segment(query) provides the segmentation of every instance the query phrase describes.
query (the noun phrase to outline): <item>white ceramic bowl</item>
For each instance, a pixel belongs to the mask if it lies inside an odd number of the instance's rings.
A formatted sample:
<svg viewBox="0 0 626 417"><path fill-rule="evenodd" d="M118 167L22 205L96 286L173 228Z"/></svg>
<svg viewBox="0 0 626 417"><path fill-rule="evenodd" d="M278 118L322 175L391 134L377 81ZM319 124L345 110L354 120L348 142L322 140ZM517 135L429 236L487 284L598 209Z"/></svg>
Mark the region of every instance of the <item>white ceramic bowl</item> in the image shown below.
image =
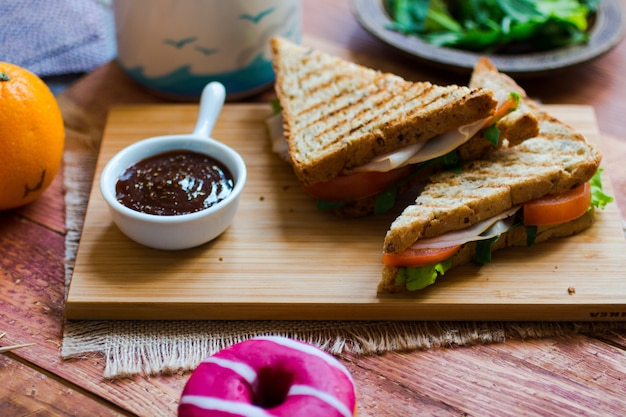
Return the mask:
<svg viewBox="0 0 626 417"><path fill-rule="evenodd" d="M110 160L103 170L100 180L100 188L114 222L123 233L137 242L149 247L166 250L177 250L195 247L213 240L225 231L232 222L238 207L240 195L245 185L247 173L245 162L236 151L210 137L211 131L224 103L225 93L223 85L214 82L207 85L203 91L198 119L193 133L153 137L139 141L123 149ZM157 215L140 212L127 207L116 199L116 184L121 174L129 167L142 160L155 155L172 150L186 150L205 154L223 163L233 175L234 188L228 197L210 207L193 213L177 215Z"/></svg>

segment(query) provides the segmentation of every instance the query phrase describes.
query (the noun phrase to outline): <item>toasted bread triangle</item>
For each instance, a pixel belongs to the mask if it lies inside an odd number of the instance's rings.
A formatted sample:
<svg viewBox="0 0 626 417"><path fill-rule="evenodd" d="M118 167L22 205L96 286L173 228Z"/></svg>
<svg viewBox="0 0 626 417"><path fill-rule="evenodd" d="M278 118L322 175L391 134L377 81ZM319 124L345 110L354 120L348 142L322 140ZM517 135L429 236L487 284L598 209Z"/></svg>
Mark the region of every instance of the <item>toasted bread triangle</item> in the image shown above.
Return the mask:
<svg viewBox="0 0 626 417"><path fill-rule="evenodd" d="M281 38L273 38L271 42L274 70L276 74L276 92L281 104L290 157L296 176L305 185L327 181L350 169L367 163L376 156L399 149L407 145L428 140L444 132L489 116L495 109L496 103L489 89L472 89L455 85L439 86L426 82L409 82L396 75L376 71L312 49L300 46Z"/></svg>
<svg viewBox="0 0 626 417"><path fill-rule="evenodd" d="M434 175L414 204L404 209L402 213L392 224L385 238L384 250L388 252L400 252L408 248L418 239L437 236L449 231L461 229L515 206L546 195L560 193L589 180L598 169L601 159L601 153L597 147L585 141L584 136L542 111L539 116L541 129L538 137L529 139L514 147L497 150L484 159L468 163L460 173L444 172Z"/></svg>
<svg viewBox="0 0 626 417"><path fill-rule="evenodd" d="M448 231L461 229L513 207L549 194L558 194L587 181L593 176L599 167L602 155L598 147L586 141L585 137L570 126L553 117L531 100L526 101L539 121L539 135L516 146L496 150L483 159L466 164L460 172L444 172L433 175L429 183L416 199L415 203L405 208L392 224L385 238L384 251L397 253L406 249L419 239L438 236Z"/></svg>
<svg viewBox="0 0 626 417"><path fill-rule="evenodd" d="M501 147L513 146L527 139L539 135L539 122L531 107L533 102L527 96L525 91L512 79L508 75L499 72L488 58L482 57L478 62L474 69L470 83L470 88L490 88L494 93L494 97L504 100L507 95L512 92L519 94L521 98L519 105L516 109L495 122L496 126L500 132L499 141L496 146L485 137L484 131L480 131L457 149L460 160L466 162L481 158ZM339 207L332 209L335 213L344 217L359 217L374 213L377 196L372 196L367 198L344 203ZM418 175L413 175L410 180L403 183L397 190L397 194L402 194L424 184L433 173L444 167L432 165L421 170Z"/></svg>

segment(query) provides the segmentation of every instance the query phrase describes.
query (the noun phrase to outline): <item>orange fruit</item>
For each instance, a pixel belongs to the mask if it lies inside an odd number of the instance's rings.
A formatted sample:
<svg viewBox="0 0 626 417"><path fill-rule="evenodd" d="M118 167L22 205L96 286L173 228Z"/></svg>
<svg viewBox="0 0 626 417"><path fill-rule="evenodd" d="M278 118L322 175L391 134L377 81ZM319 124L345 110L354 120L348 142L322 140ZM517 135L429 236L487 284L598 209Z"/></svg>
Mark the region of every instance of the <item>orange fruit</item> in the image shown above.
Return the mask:
<svg viewBox="0 0 626 417"><path fill-rule="evenodd" d="M0 61L0 210L15 208L31 202L38 198L52 182L61 164L65 139L63 118L56 99L46 84L37 76L24 68Z"/></svg>

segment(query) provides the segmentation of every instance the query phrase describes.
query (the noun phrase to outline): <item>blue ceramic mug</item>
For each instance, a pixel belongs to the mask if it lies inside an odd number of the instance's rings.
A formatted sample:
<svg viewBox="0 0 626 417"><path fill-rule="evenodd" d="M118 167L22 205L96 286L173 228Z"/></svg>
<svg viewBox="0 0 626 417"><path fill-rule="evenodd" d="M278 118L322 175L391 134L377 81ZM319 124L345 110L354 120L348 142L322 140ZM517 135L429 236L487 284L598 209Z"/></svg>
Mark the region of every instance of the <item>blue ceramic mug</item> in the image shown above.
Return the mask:
<svg viewBox="0 0 626 417"><path fill-rule="evenodd" d="M212 81L218 81L225 86L228 100L236 100L262 91L272 85L274 80L269 43L271 36L281 36L299 43L301 35L301 13L300 0L114 0L114 8L119 65L136 81L154 91L171 98L195 100L200 97L203 87Z"/></svg>

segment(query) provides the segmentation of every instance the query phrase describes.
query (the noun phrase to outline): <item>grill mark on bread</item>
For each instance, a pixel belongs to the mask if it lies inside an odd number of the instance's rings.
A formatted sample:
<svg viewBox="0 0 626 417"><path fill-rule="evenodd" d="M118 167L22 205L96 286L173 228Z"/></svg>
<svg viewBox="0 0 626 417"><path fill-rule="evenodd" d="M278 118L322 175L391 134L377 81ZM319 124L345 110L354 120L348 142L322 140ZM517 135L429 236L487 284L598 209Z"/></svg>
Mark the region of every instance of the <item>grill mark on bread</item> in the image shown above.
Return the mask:
<svg viewBox="0 0 626 417"><path fill-rule="evenodd" d="M364 94L348 101L347 105L343 105L335 107L331 106L329 111L329 104L337 100L342 96L342 92L339 91L332 95L324 94L322 95L328 99L313 102L311 106L302 110L297 116L305 114L315 114L315 110L321 108L326 111L323 113L319 113L317 118L312 118L307 124L298 126L302 129L306 129L321 121L325 118L332 117L340 113L348 113L353 108L357 108L363 104L367 100L371 100L372 94ZM312 96L333 85L341 85L336 79L334 79L310 92ZM331 125L327 123L327 131L335 128L339 125ZM363 83L361 88L365 89L367 87L368 83ZM374 93L377 94L382 94L385 93L379 90ZM319 134L325 133L324 131Z"/></svg>
<svg viewBox="0 0 626 417"><path fill-rule="evenodd" d="M361 88L368 93L356 97L350 98L343 104L335 106L329 105L329 103L321 100L309 108L302 111L302 114L314 114L314 109L321 106L325 111L310 119L307 124L298 126L299 130L311 130L314 126L319 125L323 130L316 130L316 138L320 138L331 133L337 133L335 140L327 141L323 141L326 148L346 139L344 135L349 135L364 126L372 124L373 120L367 120L365 124L361 123L359 127L348 126L355 121L363 119L365 114L369 112L373 112L375 108L380 108L382 104L389 101L393 94L386 90L381 88L375 83L365 83ZM342 94L340 93L332 97L339 102ZM322 94L323 97L328 97L328 94Z"/></svg>
<svg viewBox="0 0 626 417"><path fill-rule="evenodd" d="M404 107L409 107L412 101L422 100L419 106L425 109L431 106L439 100L446 100L454 92L447 90L439 89L429 83L421 83L417 92L414 84L404 83L403 89L393 94L381 85L381 80L385 78L385 74L380 74L371 85L376 87L370 93L362 96L355 100L350 100L346 105L335 108L331 111L321 115L317 118L312 118L307 124L297 126L301 129L309 129L318 123L324 126L326 130L316 131L317 136L322 136L331 132L343 132L350 136L359 131L366 131L373 125L379 123L380 119L363 117L369 113L392 113L397 114ZM326 108L329 104L321 101L304 110L300 114L312 113L315 108L322 106ZM339 114L350 114L351 118L343 117L333 123L329 123L328 119L332 119ZM325 142L329 144L334 144L343 141L344 137L340 135L333 141ZM397 137L402 142L403 134ZM355 120L360 121L358 125L354 125ZM321 86L320 91L326 86ZM315 94L317 90L310 92ZM434 95L430 96L431 91Z"/></svg>
<svg viewBox="0 0 626 417"><path fill-rule="evenodd" d="M361 96L354 100L350 100L344 105L335 109L330 113L324 114L320 117L311 121L302 128L307 129L317 123L321 123L327 128L317 134L321 136L335 131L342 132L347 132L347 135L351 135L360 130L365 130L374 124L379 122L378 119L364 117L369 113L373 113L381 109L387 107L385 105L392 102L393 98L402 95L398 93L393 94L386 89L382 88L376 80L370 86L368 93ZM349 114L351 118L343 117L333 123L328 123L328 119L332 119L336 116L342 114ZM342 141L344 138L338 135L335 141L328 142L332 144ZM396 108L386 108L385 111L392 111L397 110ZM329 106L324 102L320 102L319 105L324 106ZM354 125L354 121L358 121L358 125Z"/></svg>
<svg viewBox="0 0 626 417"><path fill-rule="evenodd" d="M315 114L317 109L323 109L328 113L324 114L320 114L319 117L313 119L302 125L298 125L299 128L304 129L309 127L314 123L318 121L323 117L335 114L341 111L344 107L339 107L328 110L329 103L332 103L342 96L341 90L326 96L328 100L322 101L312 102L310 106L305 108L300 109L297 113L294 113L295 117L301 117L302 115ZM323 90L326 90L334 84L339 84L338 79L346 77L346 75L339 75L334 79L332 79L323 84L319 84L314 91L307 91L307 93L313 95ZM362 100L363 98L358 99Z"/></svg>

